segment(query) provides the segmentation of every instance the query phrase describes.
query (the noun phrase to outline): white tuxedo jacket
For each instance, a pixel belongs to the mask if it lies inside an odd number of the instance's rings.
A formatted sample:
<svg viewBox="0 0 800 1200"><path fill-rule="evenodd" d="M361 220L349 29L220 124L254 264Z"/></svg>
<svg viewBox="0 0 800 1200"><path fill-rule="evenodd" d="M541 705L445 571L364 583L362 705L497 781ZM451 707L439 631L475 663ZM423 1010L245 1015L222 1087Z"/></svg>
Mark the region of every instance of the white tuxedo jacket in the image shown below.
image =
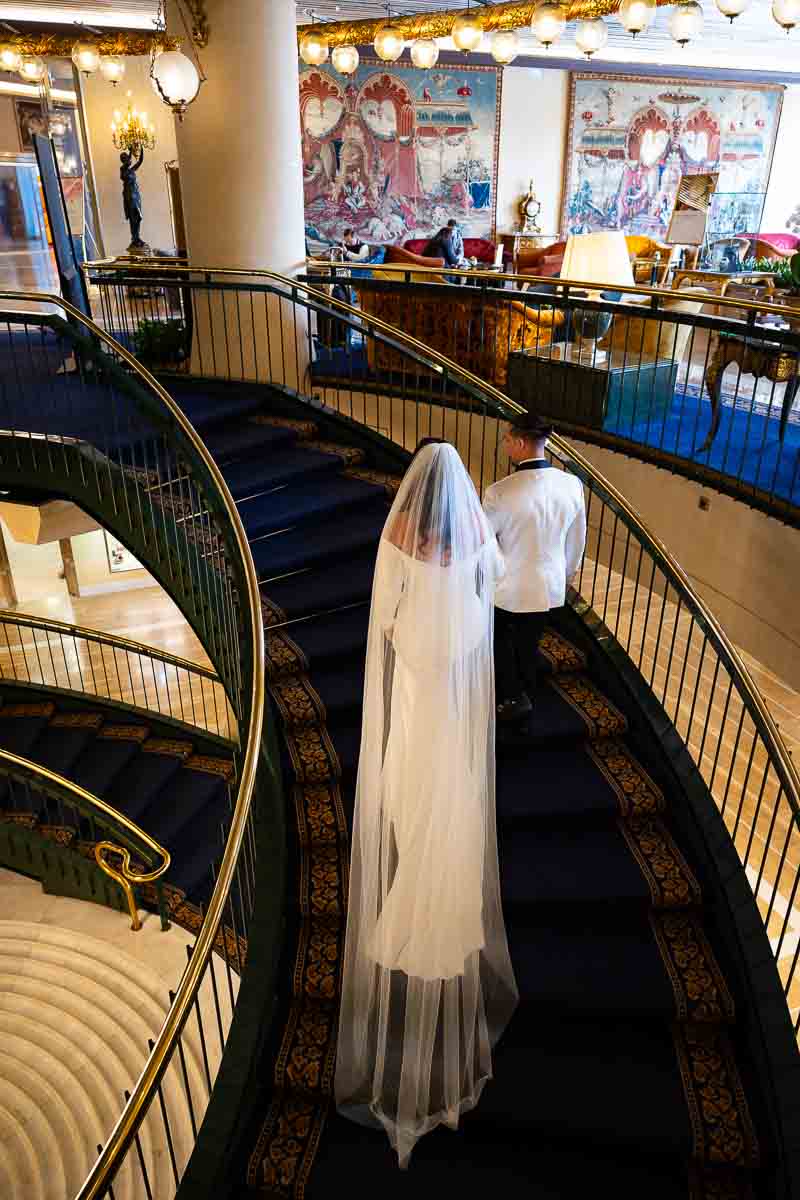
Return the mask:
<svg viewBox="0 0 800 1200"><path fill-rule="evenodd" d="M579 479L557 468L541 465L545 460L528 460L531 464L490 486L484 496L485 512L496 534L505 562L506 573L497 586L495 602L498 607L513 612L545 611L564 604L567 584L578 568L584 551L586 535L586 520L583 488Z"/></svg>

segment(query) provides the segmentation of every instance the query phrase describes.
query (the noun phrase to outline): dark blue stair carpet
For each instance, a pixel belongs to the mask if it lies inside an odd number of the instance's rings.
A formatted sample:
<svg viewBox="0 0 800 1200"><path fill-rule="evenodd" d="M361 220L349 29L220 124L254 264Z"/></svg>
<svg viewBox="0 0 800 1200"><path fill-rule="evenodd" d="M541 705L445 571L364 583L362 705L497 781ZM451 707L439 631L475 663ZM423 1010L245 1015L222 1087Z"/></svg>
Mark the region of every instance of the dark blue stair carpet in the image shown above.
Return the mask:
<svg viewBox="0 0 800 1200"><path fill-rule="evenodd" d="M223 475L234 498L238 499L271 491L290 482L314 489L319 475L338 470L341 466L341 460L334 455L310 450L282 449L270 455L264 460L259 457L245 459L223 467Z"/></svg>
<svg viewBox="0 0 800 1200"><path fill-rule="evenodd" d="M317 612L321 613L366 599L370 596L377 548L373 546L366 551L350 559L345 572L338 562L319 566L307 571L270 582L262 591L269 606L276 615L271 624L279 624L283 621Z"/></svg>
<svg viewBox="0 0 800 1200"><path fill-rule="evenodd" d="M173 752L158 753L151 750L139 754L128 766L125 773L125 785L128 797L126 805L126 812L135 822L140 823L144 815L157 798L161 796L180 768L187 754L179 757Z"/></svg>
<svg viewBox="0 0 800 1200"><path fill-rule="evenodd" d="M4 705L0 710L0 748L24 758L31 758L36 761L33 749L38 738L49 722L52 707L45 705ZM29 715L10 715L11 708L16 712L23 707L33 709L38 708L40 712ZM49 710L43 715L41 711L42 707Z"/></svg>
<svg viewBox="0 0 800 1200"><path fill-rule="evenodd" d="M291 484L278 491L239 502L238 507L249 541L265 534L322 518L338 519L345 513L361 505L370 504L385 494L381 487L361 480L340 476L320 478L310 487L303 483Z"/></svg>
<svg viewBox="0 0 800 1200"><path fill-rule="evenodd" d="M42 731L31 750L31 756L34 761L56 773L72 779L74 766L88 747L94 743L97 731L102 723L102 718L97 714L98 718L93 726L80 725L76 726L68 725L62 726L52 722Z"/></svg>
<svg viewBox="0 0 800 1200"><path fill-rule="evenodd" d="M329 1200L332 1180L346 1180L346 1195L353 1200L373 1200L377 1190L382 1200L407 1200L411 1193L423 1200L451 1194L466 1198L493 1196L507 1200L581 1200L588 1197L607 1200L687 1200L685 1165L677 1158L658 1159L638 1157L626 1162L612 1148L581 1146L579 1154L573 1146L550 1146L542 1137L520 1137L518 1130L491 1129L491 1136L481 1136L481 1131L468 1117L456 1133L442 1127L425 1136L416 1146L408 1173L399 1171L387 1138L382 1133L359 1126L333 1112L327 1121L305 1196L310 1200ZM490 1082L484 1094L497 1084Z"/></svg>
<svg viewBox="0 0 800 1200"><path fill-rule="evenodd" d="M182 766L170 779L168 784L140 815L142 826L172 853L179 849L188 849L193 842L206 846L217 843L220 824L229 814L225 782L220 776Z"/></svg>
<svg viewBox="0 0 800 1200"><path fill-rule="evenodd" d="M262 583L288 572L306 568L331 559L349 558L368 546L376 545L385 522L387 509L383 501L379 500L362 507L352 514L347 521L326 523L322 526L304 525L271 535L250 544L259 580Z"/></svg>
<svg viewBox="0 0 800 1200"><path fill-rule="evenodd" d="M139 726L129 726L131 737L110 739L112 738L99 739L99 745L90 743L72 768L71 777L77 784L97 797L109 799L118 780L121 786L124 778L127 790L127 776L123 774L130 763L140 752L141 742L137 736L147 727Z"/></svg>
<svg viewBox="0 0 800 1200"><path fill-rule="evenodd" d="M274 675L299 673L296 663L315 671L317 665L352 657L355 664L363 663L369 619L370 604L365 602L311 619L298 620L280 632L267 630L267 652L268 662ZM291 658L286 657L287 638L291 640L289 651Z"/></svg>
<svg viewBox="0 0 800 1200"><path fill-rule="evenodd" d="M504 905L528 909L538 905L647 904L651 902L651 893L639 867L621 833L612 825L599 828L519 829L500 831L499 844Z"/></svg>
<svg viewBox="0 0 800 1200"><path fill-rule="evenodd" d="M194 427L205 435L206 431L215 426L230 422L238 422L249 416L253 416L263 411L263 398L258 393L236 392L226 395L210 393L204 389L190 389L177 391L173 390L173 397Z"/></svg>
<svg viewBox="0 0 800 1200"><path fill-rule="evenodd" d="M266 456L279 449L289 448L297 439L297 433L289 428L248 421L226 424L204 431L203 438L207 448L220 466L251 457L256 454Z"/></svg>

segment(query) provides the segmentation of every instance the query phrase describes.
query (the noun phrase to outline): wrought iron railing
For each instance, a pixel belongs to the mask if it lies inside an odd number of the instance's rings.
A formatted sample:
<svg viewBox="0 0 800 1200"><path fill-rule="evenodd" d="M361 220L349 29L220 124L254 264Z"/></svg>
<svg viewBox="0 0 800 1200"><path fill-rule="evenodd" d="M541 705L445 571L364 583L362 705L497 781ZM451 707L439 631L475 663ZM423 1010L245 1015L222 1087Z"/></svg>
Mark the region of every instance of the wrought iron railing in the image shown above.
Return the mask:
<svg viewBox="0 0 800 1200"><path fill-rule="evenodd" d="M0 610L0 678L35 687L52 687L115 702L192 725L232 741L239 740L235 716L217 673L211 668L124 637L27 614Z"/></svg>
<svg viewBox="0 0 800 1200"><path fill-rule="evenodd" d="M587 496L589 539L573 603L581 611L595 611L681 738L724 819L761 916L796 1032L800 1029L800 903L800 779L766 705L742 659L676 560L625 500L572 445L557 436L550 442L554 461L582 478ZM370 310L360 271L351 273L363 307L338 300L315 284L268 273L210 269L183 271L175 296L193 334L186 353L186 369L228 380L259 380L275 389L305 394L309 403L345 417L411 450L422 435L442 435L456 444L480 489L508 472L500 446L503 419L522 410L485 372L483 379L464 366L464 361L498 363L497 329L488 318L492 306L531 305L540 318L540 340L547 340L544 361L550 361L555 313L570 321L575 310L609 311L613 322L631 321L631 308L612 302L565 296L539 296L480 288L473 359L465 352L457 362L425 343L417 320L402 321L419 332L413 339ZM754 340L754 314L778 308L739 300L747 321L696 314L690 319L665 307L678 294L637 287L659 339L682 329L689 339L734 328ZM399 294L412 306L421 290L436 321L436 336L451 337L465 289L411 285ZM128 309L126 273L96 263L90 270L108 320ZM161 304L176 276L137 271L137 288L145 277ZM704 295L699 300L729 309L733 301ZM281 320L266 321L269 303L280 304ZM327 346L338 351L341 370L322 352ZM676 370L681 356L669 352L669 370ZM395 282L375 287L375 296L394 288ZM788 347L794 334L775 334ZM522 338L529 318L525 315L518 330Z"/></svg>
<svg viewBox="0 0 800 1200"><path fill-rule="evenodd" d="M430 390L433 400L445 400L450 380L432 376L424 360L415 364L380 337L381 320L499 389L508 397L551 418L561 432L637 455L734 495L793 524L800 524L800 377L800 299L736 297L734 285L721 297L699 288L679 292L641 286L598 292L597 285L491 272L440 271L409 266L313 264L299 280L314 291L292 294L270 273L139 266L136 270L97 262L86 269L98 292L103 324L159 368L237 379L274 377L293 363L293 386L335 405L371 396ZM280 332L266 318L268 298L281 292L294 307ZM319 297L330 291L353 304L350 311L319 308ZM294 320L303 308L310 319Z"/></svg>
<svg viewBox="0 0 800 1200"><path fill-rule="evenodd" d="M83 831L84 840L98 866L120 889L131 918L131 928L135 931L141 927L136 898L137 890L146 885L154 885L163 930L169 928L161 881L171 863L169 852L135 823L101 799L46 767L4 750L0 750L0 777L5 785L0 818L3 840L8 843L23 837L24 821L35 813L41 828L57 837L59 832ZM60 865L65 872L66 864L61 859Z"/></svg>
<svg viewBox="0 0 800 1200"><path fill-rule="evenodd" d="M235 1020L239 976L246 963L248 936L257 897L255 879L261 829L280 840L281 819L272 765L261 747L265 697L263 628L256 574L241 520L218 467L177 404L128 350L58 297L1 292L5 310L0 321L0 480L14 494L69 497L107 527L148 568L183 611L215 668L237 728L230 816L220 830L220 849L209 849L213 889L200 909L198 931L160 1032L148 1048L142 1072L121 1099L118 1113L109 1115L110 1133L79 1195L79 1200L113 1197L115 1186L137 1196L174 1195L194 1146L217 1069ZM282 905L281 855L272 853L273 891L260 892L271 905ZM165 1149L158 1155L143 1154L143 1144L156 1129Z"/></svg>

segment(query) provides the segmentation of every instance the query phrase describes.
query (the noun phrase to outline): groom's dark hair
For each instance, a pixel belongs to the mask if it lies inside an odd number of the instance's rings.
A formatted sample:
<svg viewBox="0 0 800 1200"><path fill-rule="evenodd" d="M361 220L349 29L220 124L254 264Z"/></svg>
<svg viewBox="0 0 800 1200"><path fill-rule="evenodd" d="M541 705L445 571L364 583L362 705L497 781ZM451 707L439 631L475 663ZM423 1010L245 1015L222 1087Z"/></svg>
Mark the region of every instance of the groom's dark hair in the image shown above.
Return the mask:
<svg viewBox="0 0 800 1200"><path fill-rule="evenodd" d="M552 423L534 413L526 412L512 418L510 423L515 433L519 436L531 441L537 441L545 439L552 435L554 431Z"/></svg>

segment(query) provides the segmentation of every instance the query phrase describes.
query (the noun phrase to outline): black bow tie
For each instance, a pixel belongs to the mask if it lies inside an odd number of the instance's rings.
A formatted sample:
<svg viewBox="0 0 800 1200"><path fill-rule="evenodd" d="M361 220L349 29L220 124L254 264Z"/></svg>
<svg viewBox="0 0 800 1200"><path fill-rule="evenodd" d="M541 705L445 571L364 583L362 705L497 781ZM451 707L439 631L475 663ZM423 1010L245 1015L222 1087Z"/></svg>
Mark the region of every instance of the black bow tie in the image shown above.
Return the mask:
<svg viewBox="0 0 800 1200"><path fill-rule="evenodd" d="M515 471L528 470L535 470L548 468L552 465L547 460L543 459L535 459L533 460L527 460L520 463L515 466Z"/></svg>

